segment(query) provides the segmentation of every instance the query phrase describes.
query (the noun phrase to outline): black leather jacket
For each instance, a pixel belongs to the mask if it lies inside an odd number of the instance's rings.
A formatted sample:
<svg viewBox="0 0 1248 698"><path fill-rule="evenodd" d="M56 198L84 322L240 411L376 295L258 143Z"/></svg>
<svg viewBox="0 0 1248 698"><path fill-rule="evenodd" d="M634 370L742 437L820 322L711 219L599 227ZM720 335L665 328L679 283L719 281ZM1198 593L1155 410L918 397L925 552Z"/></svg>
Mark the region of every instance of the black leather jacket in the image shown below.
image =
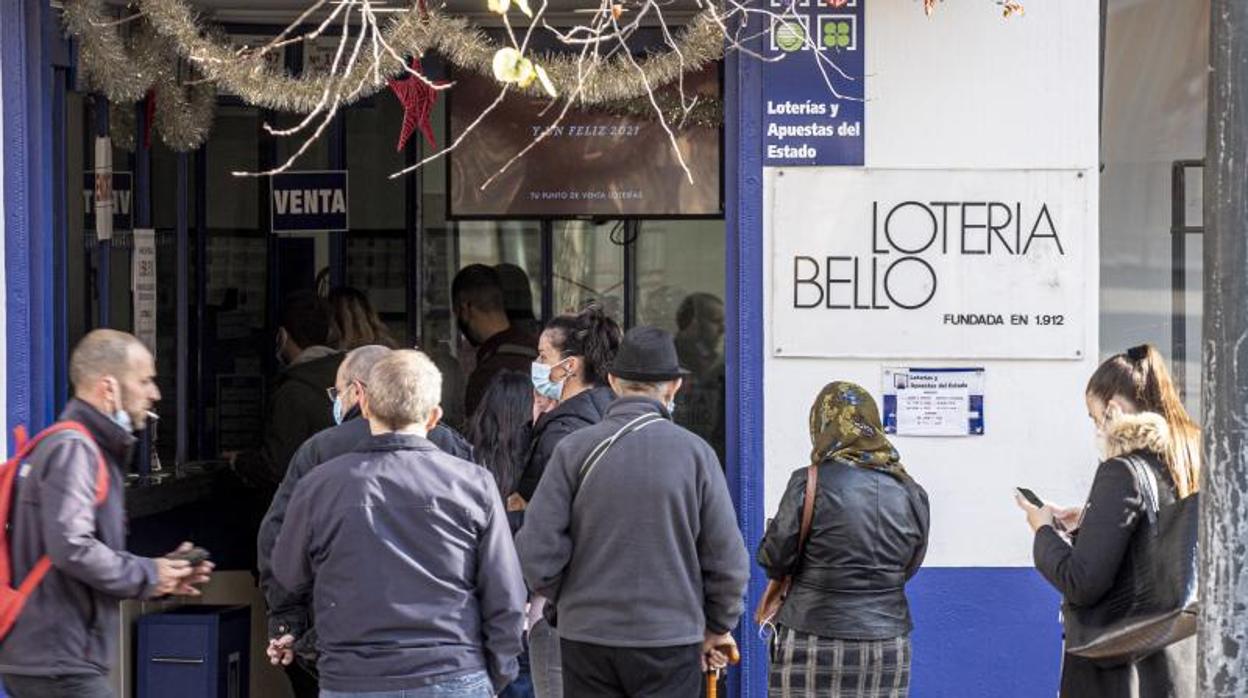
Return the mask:
<svg viewBox="0 0 1248 698"><path fill-rule="evenodd" d="M773 580L794 572L794 584L776 622L789 628L823 637L852 640L876 640L908 635L913 626L903 586L918 571L926 552L929 527L929 509L926 491L911 479L903 482L885 473L832 460L820 465L811 531L799 561L797 552L807 471L805 467L792 474L779 508L759 546L758 562Z"/></svg>

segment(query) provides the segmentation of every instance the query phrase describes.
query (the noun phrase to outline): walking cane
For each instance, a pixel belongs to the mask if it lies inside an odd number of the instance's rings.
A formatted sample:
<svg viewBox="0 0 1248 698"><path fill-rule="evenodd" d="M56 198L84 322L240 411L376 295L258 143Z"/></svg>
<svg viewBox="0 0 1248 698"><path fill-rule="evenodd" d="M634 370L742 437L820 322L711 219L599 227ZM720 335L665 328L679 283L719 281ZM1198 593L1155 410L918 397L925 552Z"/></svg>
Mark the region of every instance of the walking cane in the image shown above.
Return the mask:
<svg viewBox="0 0 1248 698"><path fill-rule="evenodd" d="M721 670L715 669L707 671L706 698L717 698L718 684L720 676ZM726 645L715 649L727 652L729 665L735 665L739 663L740 659L739 651L735 645Z"/></svg>

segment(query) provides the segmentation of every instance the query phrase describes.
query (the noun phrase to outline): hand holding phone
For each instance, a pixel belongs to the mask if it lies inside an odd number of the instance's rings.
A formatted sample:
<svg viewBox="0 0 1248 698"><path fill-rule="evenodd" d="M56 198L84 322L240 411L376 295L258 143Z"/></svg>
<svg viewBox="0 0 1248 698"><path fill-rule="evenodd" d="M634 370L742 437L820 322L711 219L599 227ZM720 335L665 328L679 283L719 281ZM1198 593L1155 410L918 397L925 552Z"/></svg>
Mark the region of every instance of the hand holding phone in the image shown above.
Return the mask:
<svg viewBox="0 0 1248 698"><path fill-rule="evenodd" d="M184 560L188 562L191 567L196 567L210 558L210 554L206 549L199 547L192 547L185 550L178 550L163 556L168 559L175 560Z"/></svg>
<svg viewBox="0 0 1248 698"><path fill-rule="evenodd" d="M1044 507L1045 503L1030 489L1022 487L1016 487L1016 491L1025 499L1035 507Z"/></svg>

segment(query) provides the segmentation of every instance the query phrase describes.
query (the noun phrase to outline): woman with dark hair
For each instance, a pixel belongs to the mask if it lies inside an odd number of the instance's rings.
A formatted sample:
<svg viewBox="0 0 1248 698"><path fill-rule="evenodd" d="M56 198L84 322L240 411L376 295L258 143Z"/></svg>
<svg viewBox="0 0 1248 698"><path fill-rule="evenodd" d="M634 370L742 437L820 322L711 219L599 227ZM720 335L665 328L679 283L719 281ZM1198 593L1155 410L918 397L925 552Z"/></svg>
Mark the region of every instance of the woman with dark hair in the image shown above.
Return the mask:
<svg viewBox="0 0 1248 698"><path fill-rule="evenodd" d="M607 407L615 397L608 384L607 374L621 341L622 333L617 323L603 312L600 306L592 305L578 314L560 316L551 321L540 336L538 347L539 356L532 369L533 387L539 395L557 401L557 406L540 417L535 425L533 446L517 491L525 501L531 499L556 445L567 435L577 430L600 422Z"/></svg>
<svg viewBox="0 0 1248 698"><path fill-rule="evenodd" d="M876 402L862 387L848 382L832 382L821 391L810 410L811 466L793 471L777 512L759 546L758 562L771 580L791 578L791 586L775 619L768 694L774 698L861 696L904 698L909 694L912 621L904 584L919 570L926 553L930 521L928 497L903 466L898 453L885 436ZM803 524L808 485L813 475L812 514L809 524Z"/></svg>
<svg viewBox="0 0 1248 698"><path fill-rule="evenodd" d="M352 287L339 287L330 291L327 298L332 310L331 340L340 351L349 351L365 345L379 345L394 349L398 346L387 327L373 308L365 293Z"/></svg>
<svg viewBox="0 0 1248 698"><path fill-rule="evenodd" d="M1036 507L1020 496L1016 498L1035 534L1033 554L1037 569L1063 595L1066 608L1094 606L1113 591L1121 574L1130 575L1135 568L1136 539L1153 534L1153 525L1148 522L1149 493L1153 493L1159 510L1198 491L1201 465L1200 430L1184 408L1163 357L1153 345L1143 345L1106 359L1091 377L1085 394L1089 415L1096 427L1101 459L1086 505L1072 508ZM1196 695L1197 638L1191 636L1140 659L1123 663L1097 661L1066 653L1062 666L1060 694L1064 698L1183 698ZM1138 478L1133 464L1141 467Z"/></svg>
<svg viewBox="0 0 1248 698"><path fill-rule="evenodd" d="M531 442L534 394L530 377L520 372L503 370L491 379L474 414L469 421L467 436L473 448L473 460L491 472L497 485L501 499L505 502L515 491ZM533 698L534 694L527 647L519 658L520 675L499 694L499 698ZM508 516L513 534L519 526L519 512L509 512Z"/></svg>
<svg viewBox="0 0 1248 698"><path fill-rule="evenodd" d="M534 428L533 443L516 493L508 502L508 510L521 509L533 495L557 444L574 431L599 423L615 396L608 384L607 374L622 339L620 327L595 304L577 314L560 316L551 321L539 339L539 357L532 367L531 386L539 396L558 402L555 407L538 418ZM547 620L534 617L543 610L544 600L535 596L531 601L531 613L534 618L529 637L533 683L538 698L562 698L562 687L559 639Z"/></svg>
<svg viewBox="0 0 1248 698"><path fill-rule="evenodd" d="M516 489L531 445L534 394L530 377L516 371L502 371L493 378L469 424L467 436L473 447L474 460L493 474L502 498L505 502Z"/></svg>

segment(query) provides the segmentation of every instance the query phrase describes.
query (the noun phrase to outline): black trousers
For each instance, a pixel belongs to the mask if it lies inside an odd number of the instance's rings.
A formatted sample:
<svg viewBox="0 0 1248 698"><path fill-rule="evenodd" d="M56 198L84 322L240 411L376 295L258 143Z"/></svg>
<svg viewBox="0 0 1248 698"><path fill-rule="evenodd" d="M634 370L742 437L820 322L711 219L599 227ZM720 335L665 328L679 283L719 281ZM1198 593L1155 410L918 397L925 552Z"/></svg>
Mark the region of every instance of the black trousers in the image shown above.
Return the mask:
<svg viewBox="0 0 1248 698"><path fill-rule="evenodd" d="M565 698L604 698L608 697L649 698L688 698L700 696L703 690L703 676L700 662L701 644L653 648L628 648L610 647L572 641L564 639L561 643L563 688Z"/></svg>
<svg viewBox="0 0 1248 698"><path fill-rule="evenodd" d="M295 698L319 698L319 686L318 677L307 669L299 659L285 668L286 674L289 681Z"/></svg>

